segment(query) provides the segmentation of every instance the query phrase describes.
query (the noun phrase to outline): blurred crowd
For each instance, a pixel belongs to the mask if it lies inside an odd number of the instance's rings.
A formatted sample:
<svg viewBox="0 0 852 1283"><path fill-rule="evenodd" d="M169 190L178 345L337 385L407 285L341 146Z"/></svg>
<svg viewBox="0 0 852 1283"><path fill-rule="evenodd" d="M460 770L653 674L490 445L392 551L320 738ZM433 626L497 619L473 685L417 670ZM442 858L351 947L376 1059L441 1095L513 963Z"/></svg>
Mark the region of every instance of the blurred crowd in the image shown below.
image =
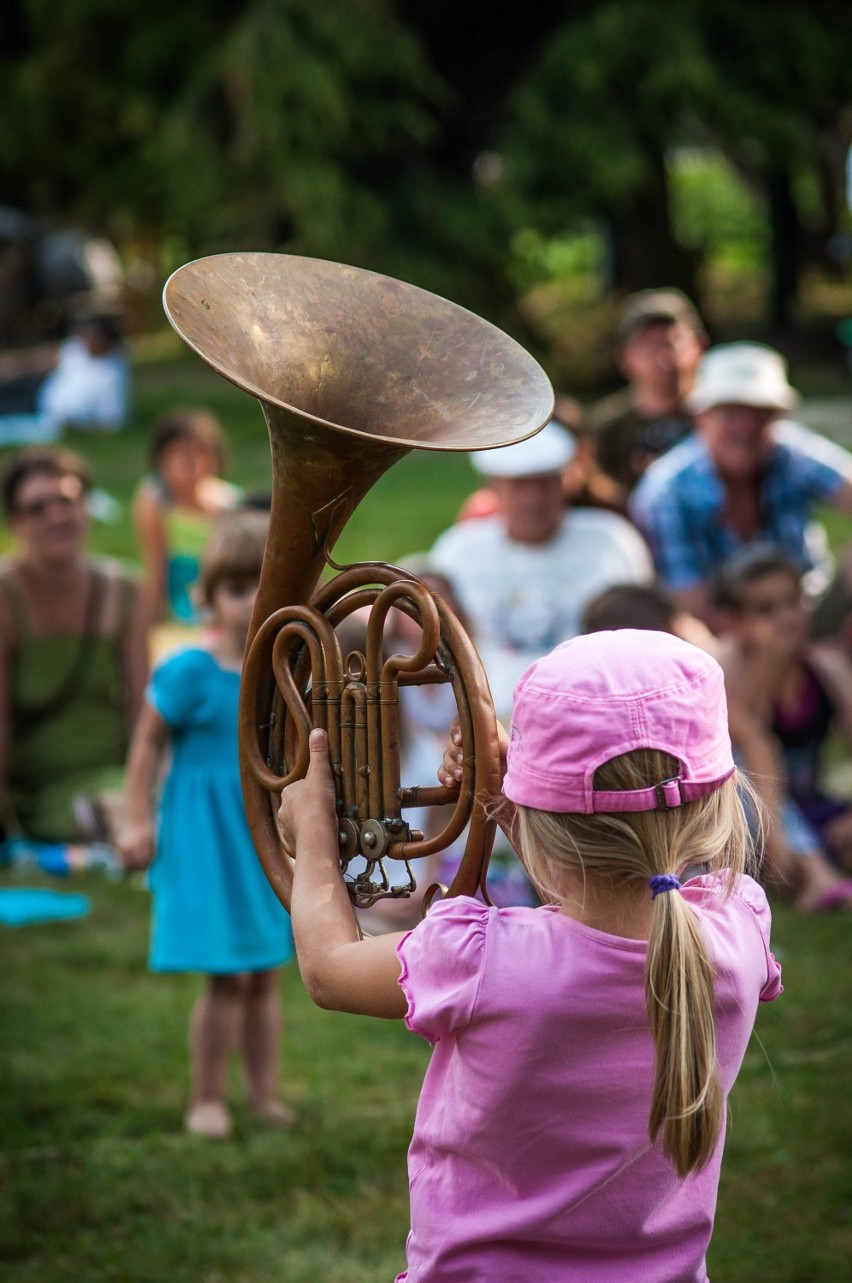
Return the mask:
<svg viewBox="0 0 852 1283"><path fill-rule="evenodd" d="M843 733L852 714L852 683L846 681L852 596L848 566L836 565L816 516L822 504L852 512L852 455L796 422L797 397L779 353L756 343L711 344L697 308L680 291L661 287L626 299L614 339L623 387L587 409L568 396L558 395L552 421L526 442L469 456L482 484L465 501L455 524L410 566L447 595L470 631L485 666L498 715L508 725L514 683L531 661L588 627L669 626L722 657L731 682L731 729L744 766L762 783L770 817L765 841L768 872L795 902L812 907L846 897L845 852L836 817L815 824L811 794L820 795L822 750L831 730ZM149 664L173 644L205 633L196 587L202 551L218 519L246 503L240 488L227 481L226 433L208 410L175 409L150 429L149 468L132 497L132 515L143 576L88 554L87 533L93 480L81 458L42 441L46 415L53 435L70 426L116 431L126 419L130 382L117 320L89 309L44 371L17 371L2 383L0 425L33 413L35 439L6 462L2 498L15 549L0 567L0 674L5 836L56 844L114 840L125 752L142 703ZM808 738L813 701L830 706L817 732L807 798L792 760L795 737ZM443 705L408 688L412 727L425 720L432 745L445 731ZM752 602L764 589L762 568L788 587L778 608ZM60 373L88 362L103 372L72 381L63 406ZM424 761L422 741L414 733L412 755ZM814 884L838 890L836 896L814 896Z"/></svg>
<svg viewBox="0 0 852 1283"><path fill-rule="evenodd" d="M151 868L155 907L151 965L158 970L201 970L211 981L193 1017L194 1090L186 1125L207 1135L228 1135L223 1071L237 1025L250 1031L243 1053L249 1094L257 1111L276 1121L290 1120L271 1083L278 1018L269 977L291 954L288 930L268 889L255 884L237 906L225 864L215 872L209 851L251 846L239 799L235 726L236 692L268 516L227 479L226 435L209 411L178 409L162 417L151 430L148 474L137 485L131 506L142 576L88 550L92 475L80 456L53 441L69 427L116 432L126 420L130 382L121 335L105 317L87 316L45 368L8 372L0 396L0 442L21 444L2 471L2 504L14 548L0 564L0 763L3 851L10 862L24 849L45 868L60 872L113 859L116 868ZM852 908L852 805L828 787L827 759L839 739L852 740L852 567L834 559L817 514L825 505L852 514L852 454L796 421L798 398L780 353L750 341L711 345L697 308L677 290L661 287L626 299L615 341L623 388L589 408L558 395L552 420L528 441L470 455L479 480L451 527L406 567L447 600L478 646L500 720L509 725L514 682L531 662L580 632L629 627L674 633L713 653L725 669L734 752L763 801L765 820L754 817L768 883L804 913ZM402 688L402 785L432 784L455 711L446 686L414 686ZM494 856L489 890L500 903L534 903L534 893L511 849ZM198 883L175 848L192 844L195 861L205 859L214 906L194 932L209 948L183 948ZM395 898L363 916L369 930L417 920L417 898ZM417 620L395 610L387 646L417 649ZM430 863L420 887L452 881L459 842ZM365 649L365 632L356 618L343 629L347 654ZM412 828L432 835L441 818L424 807L408 817ZM234 942L254 933L260 953ZM227 785L212 775L225 764ZM247 973L252 984L226 980Z"/></svg>
<svg viewBox="0 0 852 1283"><path fill-rule="evenodd" d="M725 669L729 688L730 730L739 761L756 786L766 811L761 838L765 879L803 911L819 912L852 906L848 802L827 792L826 768L831 742L852 732L852 682L849 567L833 558L817 512L825 506L852 513L852 455L795 420L798 398L780 353L762 344L739 342L711 346L695 305L676 289L645 290L626 300L616 338L623 388L585 411L574 401L558 396L553 419L538 436L519 444L470 456L484 483L463 506L457 524L437 540L429 559L451 584L485 663L499 716L509 722L514 683L529 663L580 631L628 627L672 631L715 654Z"/></svg>

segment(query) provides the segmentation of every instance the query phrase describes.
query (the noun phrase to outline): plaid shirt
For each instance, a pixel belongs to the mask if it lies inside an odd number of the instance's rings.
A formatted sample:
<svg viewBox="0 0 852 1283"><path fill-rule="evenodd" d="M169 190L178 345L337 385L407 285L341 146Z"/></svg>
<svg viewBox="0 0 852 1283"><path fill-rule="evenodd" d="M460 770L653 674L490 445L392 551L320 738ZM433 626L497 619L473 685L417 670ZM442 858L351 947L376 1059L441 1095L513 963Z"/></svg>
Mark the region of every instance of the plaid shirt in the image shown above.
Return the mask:
<svg viewBox="0 0 852 1283"><path fill-rule="evenodd" d="M630 515L649 542L659 577L667 589L680 590L708 581L727 557L744 544L740 535L724 523L721 515L726 491L700 434L695 434L649 466L630 498ZM816 505L832 498L846 481L852 481L852 455L834 443L791 422L777 420L772 429L773 442L760 483L760 497L763 525L758 537L780 544L806 571L826 567L826 547L824 531L810 520Z"/></svg>

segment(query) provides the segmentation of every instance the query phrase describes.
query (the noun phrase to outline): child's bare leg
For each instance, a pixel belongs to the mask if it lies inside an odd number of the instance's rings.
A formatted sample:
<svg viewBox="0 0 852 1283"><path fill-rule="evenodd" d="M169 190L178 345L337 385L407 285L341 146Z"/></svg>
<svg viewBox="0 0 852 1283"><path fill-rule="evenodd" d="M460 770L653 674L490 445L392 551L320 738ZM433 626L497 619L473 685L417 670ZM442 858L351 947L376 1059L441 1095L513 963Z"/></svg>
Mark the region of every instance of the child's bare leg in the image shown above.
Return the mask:
<svg viewBox="0 0 852 1283"><path fill-rule="evenodd" d="M796 861L790 850L780 826L775 823L771 812L767 811L765 839L763 849L763 876L766 882L783 897L789 899L794 897L794 889L798 882L798 872L796 868Z"/></svg>
<svg viewBox="0 0 852 1283"><path fill-rule="evenodd" d="M281 1026L281 1008L278 987L278 972L273 970L252 973L247 979L241 1030L243 1062L250 1108L257 1114L271 1121L287 1124L293 1121L292 1111L280 1100L278 1090L278 1075Z"/></svg>
<svg viewBox="0 0 852 1283"><path fill-rule="evenodd" d="M230 1134L231 1121L225 1102L226 1077L229 1055L235 1045L248 977L240 975L211 975L194 1007L190 1024L191 1077L191 1099L186 1124L188 1130L223 1139Z"/></svg>
<svg viewBox="0 0 852 1283"><path fill-rule="evenodd" d="M818 913L836 909L852 909L852 886L826 856L815 835L810 835L794 807L781 811L776 798L767 813L767 827L764 851L764 868L767 881L796 908L807 913ZM788 834L792 835L796 844L792 846Z"/></svg>
<svg viewBox="0 0 852 1283"><path fill-rule="evenodd" d="M805 912L823 912L829 909L841 909L852 910L852 887L849 882L825 857L819 849L803 854L795 859L797 883L794 889L793 906Z"/></svg>
<svg viewBox="0 0 852 1283"><path fill-rule="evenodd" d="M829 822L824 831L825 840L832 855L845 870L852 871L852 811L848 811Z"/></svg>

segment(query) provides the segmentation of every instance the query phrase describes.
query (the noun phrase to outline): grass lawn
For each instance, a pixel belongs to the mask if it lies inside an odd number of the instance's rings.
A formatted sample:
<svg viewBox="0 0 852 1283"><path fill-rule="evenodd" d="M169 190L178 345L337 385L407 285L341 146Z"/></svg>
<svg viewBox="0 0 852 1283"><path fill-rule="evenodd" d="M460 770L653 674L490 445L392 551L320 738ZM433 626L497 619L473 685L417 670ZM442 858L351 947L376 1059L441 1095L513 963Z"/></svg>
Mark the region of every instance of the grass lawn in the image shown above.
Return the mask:
<svg viewBox="0 0 852 1283"><path fill-rule="evenodd" d="M72 883L92 898L92 914L78 921L0 931L0 1008L3 1036L0 1071L0 1277L22 1283L153 1283L381 1283L402 1267L407 1218L405 1152L428 1048L400 1025L322 1012L310 1006L292 964L281 974L287 1026L281 1083L299 1118L292 1130L272 1132L240 1112L241 1089L236 1075L231 1088L237 1119L235 1140L222 1144L186 1136L181 1129L187 1077L186 1020L200 981L193 977L153 976L145 968L149 896L139 882L113 882L92 873ZM852 1113L848 1101L848 1069L852 1047L852 974L843 960L849 953L849 915L807 921L779 907L773 937L785 969L786 993L763 1011L731 1104L731 1129L710 1266L713 1283L841 1283L852 1259Z"/></svg>
<svg viewBox="0 0 852 1283"><path fill-rule="evenodd" d="M139 882L110 882L92 873L73 882L93 900L91 917L1 934L3 1050L0 1066L0 1277L53 1283L110 1280L187 1283L285 1280L289 1283L389 1279L402 1267L407 1209L405 1151L427 1047L395 1024L354 1020L313 1009L301 987L295 965L284 970L282 984L287 1026L282 1075L285 1095L299 1113L296 1127L272 1132L239 1111L242 1089L235 1076L236 1137L225 1145L188 1136L181 1131L187 1073L186 1018L200 982L196 977L151 976L145 968L149 896Z"/></svg>
<svg viewBox="0 0 852 1283"><path fill-rule="evenodd" d="M181 1129L187 1078L186 1025L198 978L153 976L145 968L149 899L142 884L89 874L72 882L92 899L92 914L77 921L0 932L0 1277L20 1283L318 1283L381 1283L403 1267L407 1221L406 1148L428 1047L399 1025L321 1012L309 1005L293 965L281 974L287 1029L281 1084L299 1116L294 1128L275 1133L238 1112L235 1139L223 1145L186 1136ZM806 920L779 906L773 940L785 970L786 994L764 1010L732 1100L731 1128L709 1270L714 1283L839 1283L849 1277L852 1258L852 1110L847 1092L852 1048L852 979L849 914ZM82 437L75 443L92 463L99 483L125 505L144 466L147 429L156 413L175 405L203 404L221 414L232 446L231 478L251 488L269 487L269 450L258 405L192 360L139 366L134 424L118 438ZM463 456L411 455L382 479L354 516L338 545L337 559L394 559L427 546L451 520L476 478ZM133 560L136 552L126 517L116 525L95 527L95 546ZM4 872L0 885L21 884L21 874ZM235 1076L231 1092L237 1108L242 1096ZM25 883L49 884L40 874Z"/></svg>

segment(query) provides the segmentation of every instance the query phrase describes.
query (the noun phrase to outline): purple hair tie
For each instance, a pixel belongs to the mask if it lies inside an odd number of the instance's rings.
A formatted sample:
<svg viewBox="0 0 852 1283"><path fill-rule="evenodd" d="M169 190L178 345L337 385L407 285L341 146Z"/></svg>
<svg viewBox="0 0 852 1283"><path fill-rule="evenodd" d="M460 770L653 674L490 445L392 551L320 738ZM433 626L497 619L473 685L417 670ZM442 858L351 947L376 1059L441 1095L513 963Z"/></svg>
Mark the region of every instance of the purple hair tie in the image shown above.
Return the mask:
<svg viewBox="0 0 852 1283"><path fill-rule="evenodd" d="M678 890L682 887L680 880L676 875L664 874L652 876L648 883L652 893L652 899L656 899L659 894L674 890Z"/></svg>

